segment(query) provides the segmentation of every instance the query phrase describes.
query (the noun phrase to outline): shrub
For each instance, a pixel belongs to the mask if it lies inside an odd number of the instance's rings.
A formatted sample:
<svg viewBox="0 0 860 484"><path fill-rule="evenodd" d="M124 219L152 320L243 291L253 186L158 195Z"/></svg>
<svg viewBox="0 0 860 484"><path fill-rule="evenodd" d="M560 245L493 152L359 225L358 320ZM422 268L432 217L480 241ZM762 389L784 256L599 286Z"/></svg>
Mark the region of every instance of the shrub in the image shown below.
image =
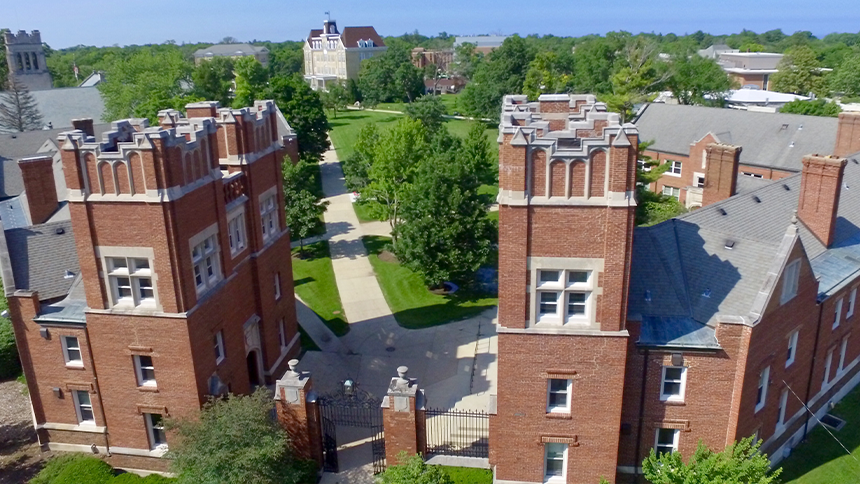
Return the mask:
<svg viewBox="0 0 860 484"><path fill-rule="evenodd" d="M113 477L112 468L102 460L86 454L70 453L56 456L50 460L37 476L30 480L30 484L77 484L81 483L94 484L107 484Z"/></svg>
<svg viewBox="0 0 860 484"><path fill-rule="evenodd" d="M108 484L141 484L145 482L143 477L133 473L124 473L114 477Z"/></svg>
<svg viewBox="0 0 860 484"><path fill-rule="evenodd" d="M15 341L14 333L11 323L8 319L0 317L0 380L14 377L20 374L21 368Z"/></svg>
<svg viewBox="0 0 860 484"><path fill-rule="evenodd" d="M443 468L453 482L453 484L492 484L493 480L492 471L486 469L444 466Z"/></svg>

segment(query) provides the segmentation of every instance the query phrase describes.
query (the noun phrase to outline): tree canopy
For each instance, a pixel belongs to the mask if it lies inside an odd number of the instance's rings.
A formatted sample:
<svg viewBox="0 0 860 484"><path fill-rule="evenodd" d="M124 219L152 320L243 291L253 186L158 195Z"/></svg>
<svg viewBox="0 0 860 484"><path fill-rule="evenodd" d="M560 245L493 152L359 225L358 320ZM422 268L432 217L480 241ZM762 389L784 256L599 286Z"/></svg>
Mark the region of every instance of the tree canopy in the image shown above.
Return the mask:
<svg viewBox="0 0 860 484"><path fill-rule="evenodd" d="M798 99L785 104L780 108L780 112L807 115L830 117L837 117L841 111L839 105L832 101L827 101L822 99L808 100Z"/></svg>
<svg viewBox="0 0 860 484"><path fill-rule="evenodd" d="M194 86L194 93L198 96L206 100L212 100L217 101L223 106L230 106L230 99L234 76L234 64L231 58L225 57L215 57L206 61L195 67L192 73L192 78Z"/></svg>
<svg viewBox="0 0 860 484"><path fill-rule="evenodd" d="M776 91L804 95L812 93L823 94L827 85L819 62L814 51L809 46L797 46L787 51L777 67L778 71L771 76L771 88Z"/></svg>
<svg viewBox="0 0 860 484"><path fill-rule="evenodd" d="M388 45L388 49L384 53L362 61L359 76L359 84L364 104L371 106L384 102L412 101L421 95L424 91L423 72L411 63L411 53L407 45L401 42L395 42Z"/></svg>
<svg viewBox="0 0 860 484"><path fill-rule="evenodd" d="M471 83L467 85L461 96L461 101L467 112L473 116L479 118L498 119L502 99L505 94L514 94L523 92L523 88L529 66L535 55L533 50L523 38L515 35L505 39L501 46L492 52L477 66Z"/></svg>

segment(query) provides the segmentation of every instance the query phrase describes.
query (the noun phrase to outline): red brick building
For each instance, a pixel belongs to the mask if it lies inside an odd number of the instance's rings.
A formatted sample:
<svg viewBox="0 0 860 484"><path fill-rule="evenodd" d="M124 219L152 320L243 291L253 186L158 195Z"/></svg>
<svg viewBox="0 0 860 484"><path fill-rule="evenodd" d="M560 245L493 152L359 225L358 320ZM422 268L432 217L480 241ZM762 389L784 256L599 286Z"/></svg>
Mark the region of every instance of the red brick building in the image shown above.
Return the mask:
<svg viewBox="0 0 860 484"><path fill-rule="evenodd" d="M773 461L779 461L815 423L803 409L804 403L820 417L860 381L860 352L855 305L860 276L860 196L848 188L860 182L859 161L813 155L804 157L802 171L734 197L740 147L714 143L704 147L710 181L705 187L711 205L652 227L633 228L637 126L625 124L591 96L545 95L532 104L522 96L505 97L500 128L500 272L498 394L490 425L490 458L497 484L553 483L642 482L640 464L651 449L691 455L699 440L717 450L743 437L756 435ZM860 136L846 128L844 144L848 153L860 151Z"/></svg>
<svg viewBox="0 0 860 484"><path fill-rule="evenodd" d="M286 155L296 158L296 137L272 101L256 101L253 107L234 110L208 101L187 105L187 119L173 109L159 112L160 126L149 127L146 120L117 120L99 141L93 136L91 120L75 123L78 129L61 134L59 140L66 191L65 201L58 203L50 157L36 157L20 161L25 187L23 196L33 225L4 231L2 265L5 290L32 403L40 444L53 450L93 452L108 455L113 466L135 469L166 470L166 462L160 459L170 440L161 426L164 416L181 416L198 409L210 395L251 392L255 386L273 383L300 349L293 295L289 231L284 222L281 164Z"/></svg>
<svg viewBox="0 0 860 484"><path fill-rule="evenodd" d="M659 180L651 186L651 190L675 197L688 208L701 207L706 170L704 151L709 144L718 143L737 145L743 148L739 159L738 186L740 192L753 190L763 185L762 181L782 178L802 171L802 157L810 153L833 153L838 121L833 118L777 113L768 113L706 107L654 103L646 106L633 121L639 129L641 142L653 142L644 153L660 163L669 165Z"/></svg>

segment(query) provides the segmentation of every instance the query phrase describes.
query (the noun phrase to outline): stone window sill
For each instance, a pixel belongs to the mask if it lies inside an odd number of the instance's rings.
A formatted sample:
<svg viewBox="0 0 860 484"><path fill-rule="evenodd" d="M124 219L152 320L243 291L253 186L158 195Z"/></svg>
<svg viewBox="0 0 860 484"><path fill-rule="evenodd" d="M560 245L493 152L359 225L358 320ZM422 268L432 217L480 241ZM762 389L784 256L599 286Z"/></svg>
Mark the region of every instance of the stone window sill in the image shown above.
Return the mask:
<svg viewBox="0 0 860 484"><path fill-rule="evenodd" d="M138 386L138 390L143 392L147 392L158 393L158 387L156 386L149 386L145 385L143 386Z"/></svg>
<svg viewBox="0 0 860 484"><path fill-rule="evenodd" d="M673 406L684 406L687 404L683 401L677 400L664 400L660 403L663 403L664 405Z"/></svg>
<svg viewBox="0 0 860 484"><path fill-rule="evenodd" d="M571 420L573 416L569 413L562 413L558 412L552 413L552 412L546 414L546 418L550 419Z"/></svg>
<svg viewBox="0 0 860 484"><path fill-rule="evenodd" d="M74 370L85 370L83 364L80 364L66 363L65 366L67 369Z"/></svg>

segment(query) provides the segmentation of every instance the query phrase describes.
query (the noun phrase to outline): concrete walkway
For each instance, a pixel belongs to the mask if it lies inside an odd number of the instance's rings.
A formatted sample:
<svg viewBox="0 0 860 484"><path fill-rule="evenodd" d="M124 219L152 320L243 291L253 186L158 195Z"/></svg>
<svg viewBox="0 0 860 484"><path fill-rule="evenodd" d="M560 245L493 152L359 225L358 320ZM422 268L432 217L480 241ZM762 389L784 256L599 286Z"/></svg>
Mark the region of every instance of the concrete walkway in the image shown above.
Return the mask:
<svg viewBox="0 0 860 484"><path fill-rule="evenodd" d="M388 385L398 366L409 366L409 376L418 379L420 387L426 390L427 404L432 407L486 410L490 394L496 394L497 341L495 328L496 308L489 308L476 317L426 329L410 330L399 326L384 297L361 240L362 235L390 235L390 228L386 222L359 223L344 183L342 171L335 150L326 151L320 166L324 194L330 203L325 214L326 234L320 238L329 240L334 275L350 330L344 337L330 339L331 333L315 313L297 300L298 320L322 350L308 352L302 357L299 368L312 374L315 390L321 394L334 393L346 378L351 378L364 390L380 398L386 394ZM338 445L351 450L339 454L342 472L335 475L325 475L322 482L347 484L370 482L367 447L338 428ZM330 340L321 342L318 338Z"/></svg>

